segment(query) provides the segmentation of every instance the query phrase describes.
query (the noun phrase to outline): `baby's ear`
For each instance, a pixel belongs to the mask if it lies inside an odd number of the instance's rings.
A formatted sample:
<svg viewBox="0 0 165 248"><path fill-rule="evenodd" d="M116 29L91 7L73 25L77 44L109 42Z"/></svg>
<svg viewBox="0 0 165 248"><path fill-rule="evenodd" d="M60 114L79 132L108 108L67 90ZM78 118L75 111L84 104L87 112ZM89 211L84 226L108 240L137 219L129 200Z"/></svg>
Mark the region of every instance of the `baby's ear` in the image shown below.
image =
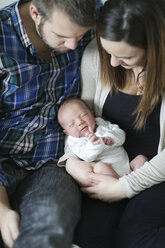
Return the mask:
<svg viewBox="0 0 165 248"><path fill-rule="evenodd" d="M63 128L63 132L67 135L68 135L67 131L64 129Z"/></svg>
<svg viewBox="0 0 165 248"><path fill-rule="evenodd" d="M94 112L92 110L91 112L92 116L94 116Z"/></svg>

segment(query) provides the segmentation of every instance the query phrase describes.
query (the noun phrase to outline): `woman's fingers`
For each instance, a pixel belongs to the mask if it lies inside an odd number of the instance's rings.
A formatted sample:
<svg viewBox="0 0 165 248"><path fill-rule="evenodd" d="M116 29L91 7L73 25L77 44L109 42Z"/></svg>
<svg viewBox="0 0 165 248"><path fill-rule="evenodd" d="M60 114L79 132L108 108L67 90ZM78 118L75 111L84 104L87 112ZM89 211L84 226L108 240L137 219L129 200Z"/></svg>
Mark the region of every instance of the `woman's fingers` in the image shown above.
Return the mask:
<svg viewBox="0 0 165 248"><path fill-rule="evenodd" d="M88 187L82 187L82 191L87 194L92 198L96 198L101 200L103 201L110 202L117 201L124 198L128 198L127 197L123 191L123 190L119 182L119 180L111 176L107 175L102 175L93 173L89 173L89 175L88 176L91 181L95 183L96 184Z"/></svg>

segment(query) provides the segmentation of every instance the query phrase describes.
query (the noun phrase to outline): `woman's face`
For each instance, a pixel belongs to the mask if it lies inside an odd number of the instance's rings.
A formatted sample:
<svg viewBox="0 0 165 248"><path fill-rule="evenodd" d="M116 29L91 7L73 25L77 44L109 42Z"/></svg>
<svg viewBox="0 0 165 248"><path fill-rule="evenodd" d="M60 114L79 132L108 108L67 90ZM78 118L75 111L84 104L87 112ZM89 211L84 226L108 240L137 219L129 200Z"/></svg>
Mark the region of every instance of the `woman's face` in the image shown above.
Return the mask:
<svg viewBox="0 0 165 248"><path fill-rule="evenodd" d="M110 41L102 38L100 38L101 44L107 53L111 55L111 65L114 67L121 66L125 68L126 69L133 69L139 67L144 67L146 60L146 51L143 49L129 45L129 44L123 41L118 42L114 41Z"/></svg>

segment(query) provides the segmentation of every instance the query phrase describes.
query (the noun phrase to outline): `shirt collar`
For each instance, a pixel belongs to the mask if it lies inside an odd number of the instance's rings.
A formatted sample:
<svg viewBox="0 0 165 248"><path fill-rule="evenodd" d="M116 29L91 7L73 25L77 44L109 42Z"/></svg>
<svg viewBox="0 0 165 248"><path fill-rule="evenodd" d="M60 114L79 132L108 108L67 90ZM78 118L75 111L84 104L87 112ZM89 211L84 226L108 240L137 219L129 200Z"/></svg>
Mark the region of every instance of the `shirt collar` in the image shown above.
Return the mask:
<svg viewBox="0 0 165 248"><path fill-rule="evenodd" d="M13 22L13 24L18 35L24 47L25 46L27 48L29 47L31 53L33 54L34 50L32 43L30 41L25 29L23 25L23 22L20 15L18 7L19 6L19 2L17 2L11 9L11 15Z"/></svg>

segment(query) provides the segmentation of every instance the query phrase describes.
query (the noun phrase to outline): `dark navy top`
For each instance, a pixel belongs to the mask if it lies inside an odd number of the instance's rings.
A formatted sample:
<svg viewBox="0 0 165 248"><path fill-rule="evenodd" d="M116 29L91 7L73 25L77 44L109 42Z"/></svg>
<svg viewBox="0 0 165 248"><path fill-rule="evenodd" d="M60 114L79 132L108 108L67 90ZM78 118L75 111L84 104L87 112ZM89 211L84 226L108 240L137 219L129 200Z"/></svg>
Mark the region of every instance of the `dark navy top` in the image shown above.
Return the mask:
<svg viewBox="0 0 165 248"><path fill-rule="evenodd" d="M140 154L146 155L148 159L150 159L157 154L158 145L160 136L160 107L161 103L158 103L154 110L150 115L147 120L145 127L140 130L135 130L134 126L134 122L137 115L132 115L133 111L137 108L141 95L131 95L118 91L108 95L103 108L103 116L108 120L113 123L119 124L117 125L126 132L126 140L124 146L128 154L130 161L136 156Z"/></svg>

